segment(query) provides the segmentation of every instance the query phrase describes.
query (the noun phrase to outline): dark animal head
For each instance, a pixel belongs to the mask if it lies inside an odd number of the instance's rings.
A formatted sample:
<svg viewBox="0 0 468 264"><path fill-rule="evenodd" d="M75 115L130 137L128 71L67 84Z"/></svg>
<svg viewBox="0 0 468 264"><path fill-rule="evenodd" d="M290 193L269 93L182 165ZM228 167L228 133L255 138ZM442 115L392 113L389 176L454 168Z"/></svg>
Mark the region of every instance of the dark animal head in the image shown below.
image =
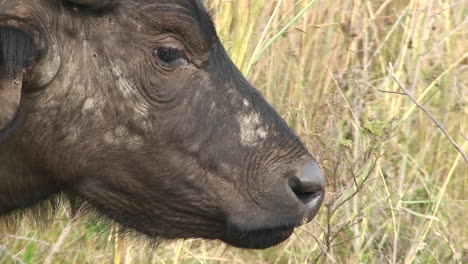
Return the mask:
<svg viewBox="0 0 468 264"><path fill-rule="evenodd" d="M310 220L316 215L324 195L324 179L315 161L298 138L259 93L247 82L228 57L216 34L212 21L200 1L192 0L99 1L95 0L0 0L0 137L0 183L0 215L31 206L60 192L78 198L117 223L156 238L168 239L197 237L222 240L237 247L264 248L277 244L290 236L294 228Z"/></svg>

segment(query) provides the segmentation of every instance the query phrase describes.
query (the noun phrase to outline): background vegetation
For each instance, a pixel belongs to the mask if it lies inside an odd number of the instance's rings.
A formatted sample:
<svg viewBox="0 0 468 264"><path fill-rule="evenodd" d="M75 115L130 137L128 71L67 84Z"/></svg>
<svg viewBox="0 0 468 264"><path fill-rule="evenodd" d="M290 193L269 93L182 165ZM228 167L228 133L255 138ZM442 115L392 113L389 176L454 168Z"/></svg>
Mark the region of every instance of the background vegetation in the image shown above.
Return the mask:
<svg viewBox="0 0 468 264"><path fill-rule="evenodd" d="M465 189L468 181L467 162L456 146L467 154L468 88L468 1L456 0L211 0L206 3L211 10L221 38L236 64L263 93L308 145L326 173L328 188L326 201L316 220L300 229L286 242L274 248L262 251L238 250L213 241L189 240L163 244L151 252L138 241L117 237L113 229L86 219L72 220L64 209L47 227L37 227L33 221L24 221L17 231L0 235L0 263L115 263L410 263L467 263L467 201ZM420 107L410 100L411 95Z"/></svg>

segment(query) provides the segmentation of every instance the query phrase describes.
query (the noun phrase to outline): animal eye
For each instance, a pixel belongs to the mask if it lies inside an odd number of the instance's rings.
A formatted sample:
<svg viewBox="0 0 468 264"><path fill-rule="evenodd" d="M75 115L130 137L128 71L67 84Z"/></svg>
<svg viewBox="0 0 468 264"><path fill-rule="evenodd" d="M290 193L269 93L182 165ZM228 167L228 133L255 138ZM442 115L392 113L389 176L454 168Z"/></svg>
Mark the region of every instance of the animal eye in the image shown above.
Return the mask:
<svg viewBox="0 0 468 264"><path fill-rule="evenodd" d="M156 60L159 65L164 68L169 69L175 69L184 66L188 64L188 60L184 52L178 49L169 47L160 47L155 50Z"/></svg>

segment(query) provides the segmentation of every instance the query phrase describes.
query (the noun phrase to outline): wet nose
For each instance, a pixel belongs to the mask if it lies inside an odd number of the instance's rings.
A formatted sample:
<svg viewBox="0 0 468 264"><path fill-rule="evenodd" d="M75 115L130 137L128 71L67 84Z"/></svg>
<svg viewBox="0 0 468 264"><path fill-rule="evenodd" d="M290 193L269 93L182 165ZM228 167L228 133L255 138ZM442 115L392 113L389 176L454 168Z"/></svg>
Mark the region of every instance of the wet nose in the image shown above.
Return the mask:
<svg viewBox="0 0 468 264"><path fill-rule="evenodd" d="M246 209L233 214L228 220L228 226L233 230L241 232L248 231L270 230L272 233L276 229L296 227L312 220L319 210L324 198L325 190L325 181L320 169L315 161L310 160L289 171L281 177L277 176L278 181L273 181L274 185L270 187L270 191L263 194L267 197L262 204L260 211L252 202Z"/></svg>
<svg viewBox="0 0 468 264"><path fill-rule="evenodd" d="M309 161L298 171L297 175L291 177L290 179L289 186L295 195L298 200L302 203L310 210L315 211L315 207L319 207L323 198L324 193L325 189L325 181L320 169L315 161Z"/></svg>

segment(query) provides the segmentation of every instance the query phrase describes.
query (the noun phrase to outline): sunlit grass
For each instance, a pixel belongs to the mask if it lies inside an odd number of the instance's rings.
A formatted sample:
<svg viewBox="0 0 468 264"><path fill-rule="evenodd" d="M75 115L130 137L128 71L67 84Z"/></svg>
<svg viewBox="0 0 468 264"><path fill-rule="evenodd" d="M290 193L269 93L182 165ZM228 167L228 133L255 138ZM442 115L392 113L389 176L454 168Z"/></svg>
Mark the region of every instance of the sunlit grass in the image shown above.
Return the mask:
<svg viewBox="0 0 468 264"><path fill-rule="evenodd" d="M466 1L421 0L402 1L376 0L281 0L275 1L253 0L211 0L206 3L211 9L221 38L236 64L275 107L306 143L325 171L328 182L327 200L316 220L300 229L286 242L274 248L262 251L250 251L235 249L220 243L196 240L178 241L161 245L152 252L138 242L116 238L113 230L107 230L86 219L71 222L63 211L47 228L38 228L29 221L23 222L18 230L0 237L0 263L175 263L467 263L468 234L465 227L467 216L466 188L468 181L467 163L438 127L405 95L390 74L389 69L394 69L396 78L445 128L457 144L467 153L468 89L468 5Z"/></svg>

